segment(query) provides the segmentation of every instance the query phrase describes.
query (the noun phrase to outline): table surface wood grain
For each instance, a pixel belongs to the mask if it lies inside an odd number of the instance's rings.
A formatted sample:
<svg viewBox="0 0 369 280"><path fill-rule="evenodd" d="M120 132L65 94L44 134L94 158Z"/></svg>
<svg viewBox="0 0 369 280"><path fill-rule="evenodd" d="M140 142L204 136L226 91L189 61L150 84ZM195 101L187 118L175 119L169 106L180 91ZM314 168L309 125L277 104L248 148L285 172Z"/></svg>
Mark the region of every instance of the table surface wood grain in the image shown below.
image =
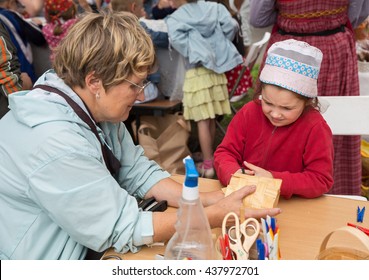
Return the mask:
<svg viewBox="0 0 369 280"><path fill-rule="evenodd" d="M282 259L287 260L314 260L319 253L320 246L325 236L331 232L341 227L346 226L348 222L364 227L369 228L369 221L368 212L365 213L363 223L356 223L358 205L360 209L365 206L369 212L369 202L345 198L324 195L318 198L308 199L293 197L288 200L280 198L278 205L282 210L282 213L276 216L280 231L280 250ZM111 255L119 255L122 259L131 260L154 260L156 254L164 254L165 246L155 246L151 247L143 246L141 250L137 253L131 253L121 254L117 253L111 248L105 252L104 257ZM334 233L329 241L328 247L333 246L355 248L366 252L362 244L351 235ZM200 178L199 183L200 191L210 191L222 188L218 180L206 179ZM179 182L183 182L183 175L173 175L172 178ZM213 229L213 233L220 234L220 229ZM168 208L168 211L176 211L176 208Z"/></svg>

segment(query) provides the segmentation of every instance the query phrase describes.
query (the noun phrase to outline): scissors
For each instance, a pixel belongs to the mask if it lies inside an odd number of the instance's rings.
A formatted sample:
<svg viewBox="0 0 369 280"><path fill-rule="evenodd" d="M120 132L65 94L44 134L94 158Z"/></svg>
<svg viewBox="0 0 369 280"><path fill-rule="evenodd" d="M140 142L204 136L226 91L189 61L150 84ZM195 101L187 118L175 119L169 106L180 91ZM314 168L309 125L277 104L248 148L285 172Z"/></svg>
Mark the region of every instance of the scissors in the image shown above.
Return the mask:
<svg viewBox="0 0 369 280"><path fill-rule="evenodd" d="M245 260L249 259L250 248L255 242L259 235L260 231L260 225L258 221L254 218L249 218L240 224L240 221L236 213L230 212L224 217L222 225L222 232L223 236L228 235L231 250L236 254L238 260ZM232 222L235 224L227 230L227 220L233 217ZM252 232L250 235L250 228Z"/></svg>

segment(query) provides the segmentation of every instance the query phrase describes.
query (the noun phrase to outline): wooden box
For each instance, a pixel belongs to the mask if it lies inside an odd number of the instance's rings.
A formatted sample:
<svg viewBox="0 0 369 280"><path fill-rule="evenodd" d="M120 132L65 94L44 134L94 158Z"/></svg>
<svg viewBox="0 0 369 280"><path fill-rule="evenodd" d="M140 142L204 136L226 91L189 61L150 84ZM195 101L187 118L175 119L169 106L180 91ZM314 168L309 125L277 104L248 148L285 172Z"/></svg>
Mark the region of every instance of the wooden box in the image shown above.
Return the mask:
<svg viewBox="0 0 369 280"><path fill-rule="evenodd" d="M277 206L279 198L282 181L281 179L277 179L261 177L253 176L248 175L239 173L235 173L232 177L228 186L225 191L226 196L235 191L247 185L256 185L256 191L250 195L244 198L243 202L245 207L252 208L262 209L263 208L273 208Z"/></svg>

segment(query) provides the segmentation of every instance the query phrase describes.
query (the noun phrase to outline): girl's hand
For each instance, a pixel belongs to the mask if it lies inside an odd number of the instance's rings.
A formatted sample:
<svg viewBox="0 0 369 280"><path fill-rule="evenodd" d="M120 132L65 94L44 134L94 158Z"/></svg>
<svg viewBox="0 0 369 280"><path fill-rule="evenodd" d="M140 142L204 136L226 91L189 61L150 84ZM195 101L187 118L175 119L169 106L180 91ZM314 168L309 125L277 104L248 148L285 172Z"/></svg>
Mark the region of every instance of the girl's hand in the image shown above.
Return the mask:
<svg viewBox="0 0 369 280"><path fill-rule="evenodd" d="M252 164L245 161L244 160L244 165L247 169L244 170L246 175L252 175L256 176L261 177L273 178L273 175L268 171L264 169Z"/></svg>

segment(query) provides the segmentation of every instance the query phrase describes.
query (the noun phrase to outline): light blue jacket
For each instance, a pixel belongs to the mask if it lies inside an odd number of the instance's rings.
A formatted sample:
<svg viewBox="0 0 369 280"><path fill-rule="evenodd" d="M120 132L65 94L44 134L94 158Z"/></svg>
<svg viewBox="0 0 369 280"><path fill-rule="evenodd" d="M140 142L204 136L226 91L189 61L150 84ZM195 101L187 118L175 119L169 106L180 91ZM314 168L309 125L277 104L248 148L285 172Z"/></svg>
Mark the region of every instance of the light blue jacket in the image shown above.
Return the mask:
<svg viewBox="0 0 369 280"><path fill-rule="evenodd" d="M0 259L84 259L88 248L98 251L103 251L111 247L121 252L131 251L136 252L144 242L144 237L153 236L152 213L139 211L134 196L143 197L150 188L160 180L170 176L154 162L147 159L143 154L143 149L139 146L135 146L124 124L101 123L100 138L105 140L121 163L122 167L116 178L111 176L103 161L100 143L90 129L74 112L60 96L38 89L30 91L24 91L12 94L9 98L11 110L0 121ZM50 85L58 88L71 97L86 111L80 98L50 69L36 83Z"/></svg>
<svg viewBox="0 0 369 280"><path fill-rule="evenodd" d="M212 2L199 1L196 3L190 3L180 6L176 11L169 15L164 19L167 25L170 45L183 56L188 59L190 64L200 64L206 68L212 70L217 73L223 73L231 70L235 67L243 62L242 57L237 50L232 41L238 29L238 24L224 6L220 4Z"/></svg>

